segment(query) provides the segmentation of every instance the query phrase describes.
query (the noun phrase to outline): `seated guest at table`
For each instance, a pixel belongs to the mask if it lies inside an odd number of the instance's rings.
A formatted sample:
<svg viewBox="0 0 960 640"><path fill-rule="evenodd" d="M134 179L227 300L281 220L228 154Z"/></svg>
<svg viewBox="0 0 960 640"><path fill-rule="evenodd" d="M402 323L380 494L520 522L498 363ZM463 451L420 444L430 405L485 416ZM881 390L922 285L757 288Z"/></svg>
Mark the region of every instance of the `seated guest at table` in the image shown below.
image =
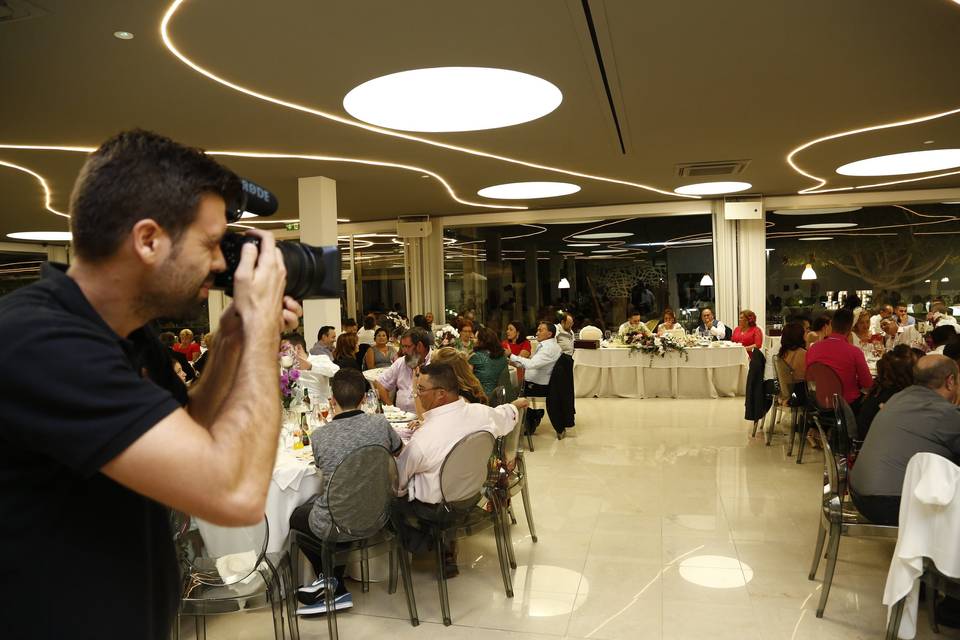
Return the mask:
<svg viewBox="0 0 960 640"><path fill-rule="evenodd" d="M783 329L778 357L790 367L793 373L793 383L799 383L805 381L806 359L806 353L804 337L804 329L802 323L797 320L786 324Z"/></svg>
<svg viewBox="0 0 960 640"><path fill-rule="evenodd" d="M696 330L699 335L712 337L717 340L724 340L729 339L730 330L720 321L716 319L713 310L709 308L705 308L701 310L700 317L701 322Z"/></svg>
<svg viewBox="0 0 960 640"><path fill-rule="evenodd" d="M748 355L752 358L754 350L762 347L763 341L763 336L762 331L756 324L756 314L748 309L740 311L739 318L739 325L734 330L732 336L732 341L743 345L747 351Z"/></svg>
<svg viewBox="0 0 960 640"><path fill-rule="evenodd" d="M530 358L512 355L509 360L524 370L524 391L526 396L547 397L550 379L554 367L561 354L560 348L555 338L555 325L549 322L541 322L538 326L536 335L539 345L537 352ZM527 413L527 427L530 433L534 432L541 422L544 413L543 409L529 409Z"/></svg>
<svg viewBox="0 0 960 640"><path fill-rule="evenodd" d="M443 347L435 351L431 359L431 363L449 365L457 376L460 397L469 403L487 404L487 397L481 384L468 362L466 354L452 347ZM418 410L418 415L422 414Z"/></svg>
<svg viewBox="0 0 960 640"><path fill-rule="evenodd" d="M874 382L865 358L864 352L850 343L849 336L853 322L853 314L851 310L844 308L835 312L831 321L832 333L825 338L813 344L807 351L806 362L807 370L814 363L824 364L834 371L840 380L844 399L851 405L855 412L859 410L861 399L861 389L870 389Z"/></svg>
<svg viewBox="0 0 960 640"><path fill-rule="evenodd" d="M200 377L211 357L211 351L215 348L216 338L216 332L208 332L204 337L206 348L193 366L196 372L196 376Z"/></svg>
<svg viewBox="0 0 960 640"><path fill-rule="evenodd" d="M640 333L644 335L652 335L652 332L648 326L642 321L642 316L639 312L634 310L630 314L627 321L620 325L618 330L618 334L623 335L630 333Z"/></svg>
<svg viewBox="0 0 960 640"><path fill-rule="evenodd" d="M297 361L297 367L301 372L300 379L307 391L322 402L327 400L330 396L329 379L339 371L340 367L333 363L332 359L325 355L311 355L306 352L306 343L304 338L300 333L292 332L283 335L281 339L281 350L287 345L293 348L295 357Z"/></svg>
<svg viewBox="0 0 960 640"><path fill-rule="evenodd" d="M397 352L395 348L388 344L388 334L385 328L378 328L374 334L374 343L366 352L364 356L364 369L370 369L388 367L393 364L397 357Z"/></svg>
<svg viewBox="0 0 960 640"><path fill-rule="evenodd" d="M849 337L850 343L864 351L865 355L873 355L873 347L871 339L869 313L866 309L858 308L853 311L854 315L854 323Z"/></svg>
<svg viewBox="0 0 960 640"><path fill-rule="evenodd" d="M363 329L357 332L358 343L363 344L372 345L374 342L374 333L376 325L375 317L368 316L363 319Z"/></svg>
<svg viewBox="0 0 960 640"><path fill-rule="evenodd" d="M899 325L902 326L915 325L916 319L908 313L907 306L903 304L901 304L896 307L896 319Z"/></svg>
<svg viewBox="0 0 960 640"><path fill-rule="evenodd" d="M185 354L191 363L196 361L200 354L201 350L199 343L195 342L193 332L189 329L182 329L179 335L179 342L173 346L173 350Z"/></svg>
<svg viewBox="0 0 960 640"><path fill-rule="evenodd" d="M368 414L358 409L366 390L366 379L355 369L342 369L332 378L331 385L333 395L330 404L333 419L327 425L310 433L315 466L325 480L330 478L339 465L350 453L364 446L379 445L398 456L403 446L399 437L382 414ZM290 517L291 528L311 535L321 540L327 540L331 533L332 523L327 503L327 492L322 492L294 510ZM319 555L301 547L318 577L312 583L298 589L297 597L302 605L297 611L298 616L326 613L322 561ZM344 581L344 564L334 567L335 589L334 605L337 610L352 608L353 603ZM334 533L335 539L342 541L351 540L342 533Z"/></svg>
<svg viewBox="0 0 960 640"><path fill-rule="evenodd" d="M900 498L906 467L911 457L918 452L935 453L956 463L960 457L960 412L957 408L958 396L958 366L954 361L942 355L926 355L918 361L913 372L914 384L891 397L874 419L850 476L850 494L858 510L874 524L898 525Z"/></svg>
<svg viewBox="0 0 960 640"><path fill-rule="evenodd" d="M422 328L429 331L429 326L425 316L418 314L413 317L412 322L412 326Z"/></svg>
<svg viewBox="0 0 960 640"><path fill-rule="evenodd" d="M339 368L350 368L360 370L360 364L357 359L357 354L359 350L359 345L356 333L345 332L338 336L333 354L333 361Z"/></svg>
<svg viewBox="0 0 960 640"><path fill-rule="evenodd" d="M685 331L682 326L678 322L673 310L669 308L666 308L663 313L662 321L656 326L656 332L658 336L663 336L669 331L673 331L679 329L679 331L685 333Z"/></svg>
<svg viewBox="0 0 960 640"><path fill-rule="evenodd" d="M857 417L857 426L860 440L865 439L874 418L892 396L913 384L913 370L918 358L909 346L901 344L889 351L878 361L876 383L864 399ZM892 321L888 319L884 322Z"/></svg>
<svg viewBox="0 0 960 640"><path fill-rule="evenodd" d="M424 409L422 426L417 429L398 457L397 463L399 475L398 482L400 496L406 494L406 499L398 499L394 506L402 516L437 516L443 497L440 485L440 472L447 455L461 439L474 432L487 431L497 437L509 434L516 424L518 408L527 406L526 398L520 398L512 403L493 408L480 404L467 404L459 394L459 382L453 369L448 365L430 363L422 368L417 385L418 398ZM448 578L458 574L454 548L446 550L444 570ZM400 524L401 538L408 549L417 545L412 543L412 536L418 532L403 519Z"/></svg>
<svg viewBox="0 0 960 640"><path fill-rule="evenodd" d="M342 333L351 333L355 334L358 333L358 324L354 318L348 318L343 321L342 326Z"/></svg>
<svg viewBox="0 0 960 640"><path fill-rule="evenodd" d="M894 308L889 304L884 304L879 308L878 313L870 317L870 321L869 330L872 335L881 334L881 321L888 318L894 318Z"/></svg>
<svg viewBox="0 0 960 640"><path fill-rule="evenodd" d="M831 316L827 314L822 314L813 320L809 330L805 336L805 343L808 350L812 344L823 339L827 336L831 334L832 330L831 323Z"/></svg>
<svg viewBox="0 0 960 640"><path fill-rule="evenodd" d="M529 357L532 352L532 347L530 342L526 337L525 327L518 320L507 324L505 331L505 340L501 343L509 355L517 355L523 357ZM517 377L518 385L522 388L524 380L524 372L522 368L517 370Z"/></svg>
<svg viewBox="0 0 960 640"><path fill-rule="evenodd" d="M932 348L929 353L934 354L943 354L945 346L958 338L953 326L941 323L933 329L930 335L932 343Z"/></svg>
<svg viewBox="0 0 960 640"><path fill-rule="evenodd" d="M184 384L186 387L188 384L187 375L180 363L176 360L170 360L174 371L177 376Z"/></svg>
<svg viewBox="0 0 960 640"><path fill-rule="evenodd" d="M383 372L374 384L378 392L382 403L388 405L392 404L401 409L408 412L414 412L416 408L414 400L414 373L421 366L430 362L433 339L432 335L424 329L415 327L406 331L401 338L400 345L403 357L399 357L387 370ZM397 393L395 399L390 399L393 392Z"/></svg>
<svg viewBox="0 0 960 640"><path fill-rule="evenodd" d="M424 315L426 322L426 329L432 332L432 326L434 322L434 314L428 311Z"/></svg>
<svg viewBox="0 0 960 640"><path fill-rule="evenodd" d="M881 326L884 350L888 351L899 345L906 345L910 347L916 346L921 348L925 346L924 338L917 330L915 325L907 325L901 326L894 317L890 317L881 321Z"/></svg>
<svg viewBox="0 0 960 640"><path fill-rule="evenodd" d="M167 349L172 359L180 364L181 368L185 375L187 382L192 382L196 376L196 372L185 354L175 349L177 337L171 332L164 332L159 335L159 340Z"/></svg>
<svg viewBox="0 0 960 640"><path fill-rule="evenodd" d="M947 308L944 302L938 300L931 304L927 317L927 321L932 323L935 328L944 325L948 325L953 327L955 331L960 332L960 327L958 324L957 319L947 314Z"/></svg>
<svg viewBox="0 0 960 640"><path fill-rule="evenodd" d="M472 321L468 320L463 320L459 332L459 336L455 341L455 348L459 351L469 356L473 351L475 344L474 326Z"/></svg>
<svg viewBox="0 0 960 640"><path fill-rule="evenodd" d="M499 341L496 333L488 327L482 327L478 332L476 345L472 354L469 359L469 364L473 367L473 371L488 398L496 387L504 370L508 367L506 352L503 346Z"/></svg>
<svg viewBox="0 0 960 640"><path fill-rule="evenodd" d="M328 325L322 326L318 332L318 338L316 343L310 348L309 353L312 355L324 355L332 361L333 357L333 348L335 343L336 335L334 327Z"/></svg>
<svg viewBox="0 0 960 640"><path fill-rule="evenodd" d="M573 330L574 318L570 313L564 312L559 323L556 328L556 338L562 352L572 356L574 351L574 337Z"/></svg>

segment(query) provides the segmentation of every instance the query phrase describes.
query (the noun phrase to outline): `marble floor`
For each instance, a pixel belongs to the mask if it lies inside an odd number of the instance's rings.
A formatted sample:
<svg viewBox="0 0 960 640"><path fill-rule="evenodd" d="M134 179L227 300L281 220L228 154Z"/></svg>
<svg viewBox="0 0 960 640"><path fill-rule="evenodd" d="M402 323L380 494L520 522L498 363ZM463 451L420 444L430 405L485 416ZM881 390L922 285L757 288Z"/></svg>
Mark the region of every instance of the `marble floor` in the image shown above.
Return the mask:
<svg viewBox="0 0 960 640"><path fill-rule="evenodd" d="M535 439L536 451L527 455L538 543L532 543L518 499L514 501L520 523L511 530L519 566L514 575L515 598L504 597L491 531L461 542L459 576L449 582L453 627L442 626L431 558L416 559L414 581L421 626L410 627L402 591L390 597L384 584L374 584L366 595L352 582L355 608L338 616L342 638L370 637L529 640L560 637L604 640L657 638L763 640L879 638L885 626L885 610L880 601L893 542L842 539L836 575L823 620L814 617L822 583L806 579L817 532L818 496L821 490L822 456L814 450L800 466L786 456L781 436L769 447L749 436L749 424L743 420L743 398L708 400L628 399L577 399L577 426L564 441L557 441L546 423ZM209 619L209 638L271 638L272 630L267 612L254 612ZM301 638L327 638L323 616L300 619ZM918 638L934 637L921 611ZM941 638L960 638L960 633L941 627Z"/></svg>

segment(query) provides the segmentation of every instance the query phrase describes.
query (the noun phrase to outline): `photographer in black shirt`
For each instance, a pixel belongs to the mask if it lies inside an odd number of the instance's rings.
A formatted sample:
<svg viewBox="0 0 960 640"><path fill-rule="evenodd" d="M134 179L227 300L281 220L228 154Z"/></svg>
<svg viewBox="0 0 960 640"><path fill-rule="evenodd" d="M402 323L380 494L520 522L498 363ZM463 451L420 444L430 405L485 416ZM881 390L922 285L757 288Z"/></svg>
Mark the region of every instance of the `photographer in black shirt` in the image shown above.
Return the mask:
<svg viewBox="0 0 960 640"><path fill-rule="evenodd" d="M0 597L4 610L4 638L168 638L178 601L179 573L171 536L168 507L223 525L250 525L261 521L277 444L280 416L276 358L281 330L296 328L300 305L283 295L286 272L272 235L258 231L261 249L245 243L235 277L233 301L219 321L218 347L201 380L187 395L150 323L156 318L186 316L206 298L215 274L226 267L219 243L226 230L226 203L239 196L240 179L200 151L148 132L132 131L114 136L89 156L75 184L70 203L74 261L70 266L44 265L42 280L0 299L0 380L4 389L0 425L0 544L9 553L0 567Z"/></svg>

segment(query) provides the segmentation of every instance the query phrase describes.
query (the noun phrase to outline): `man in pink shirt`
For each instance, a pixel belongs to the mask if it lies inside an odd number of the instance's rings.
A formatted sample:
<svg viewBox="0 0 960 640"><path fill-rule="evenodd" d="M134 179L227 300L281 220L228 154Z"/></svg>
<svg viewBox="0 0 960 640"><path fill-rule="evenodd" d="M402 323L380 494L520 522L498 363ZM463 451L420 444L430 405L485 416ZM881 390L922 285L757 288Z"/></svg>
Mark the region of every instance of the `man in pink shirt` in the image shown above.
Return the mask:
<svg viewBox="0 0 960 640"><path fill-rule="evenodd" d="M835 313L831 322L832 334L812 345L806 353L806 366L808 370L811 364L818 363L826 365L836 373L841 381L843 397L856 411L860 403L861 389L868 389L873 386L874 381L867 365L863 351L849 342L849 337L853 324L853 313L848 309L840 309Z"/></svg>

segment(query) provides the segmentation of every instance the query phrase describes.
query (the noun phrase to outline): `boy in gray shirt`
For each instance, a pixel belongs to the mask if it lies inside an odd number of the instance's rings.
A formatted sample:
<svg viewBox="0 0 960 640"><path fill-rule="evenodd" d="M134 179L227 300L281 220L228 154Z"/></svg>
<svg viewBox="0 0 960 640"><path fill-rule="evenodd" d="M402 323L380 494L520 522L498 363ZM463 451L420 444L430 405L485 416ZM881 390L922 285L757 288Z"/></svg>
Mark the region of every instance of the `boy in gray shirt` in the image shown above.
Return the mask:
<svg viewBox="0 0 960 640"><path fill-rule="evenodd" d="M366 413L358 409L366 390L366 382L359 370L343 368L331 380L333 418L330 423L311 432L311 442L316 466L326 483L342 460L358 448L370 445L381 445L396 456L402 448L402 441L383 415ZM330 535L332 524L327 504L327 492L323 491L295 510L291 516L291 528L307 533L321 540L327 540ZM319 578L312 584L299 588L297 596L303 606L298 609L298 616L326 613L321 557L303 549ZM352 597L345 587L343 579L344 566L337 566L334 571L336 587L334 607L338 610L352 608Z"/></svg>

